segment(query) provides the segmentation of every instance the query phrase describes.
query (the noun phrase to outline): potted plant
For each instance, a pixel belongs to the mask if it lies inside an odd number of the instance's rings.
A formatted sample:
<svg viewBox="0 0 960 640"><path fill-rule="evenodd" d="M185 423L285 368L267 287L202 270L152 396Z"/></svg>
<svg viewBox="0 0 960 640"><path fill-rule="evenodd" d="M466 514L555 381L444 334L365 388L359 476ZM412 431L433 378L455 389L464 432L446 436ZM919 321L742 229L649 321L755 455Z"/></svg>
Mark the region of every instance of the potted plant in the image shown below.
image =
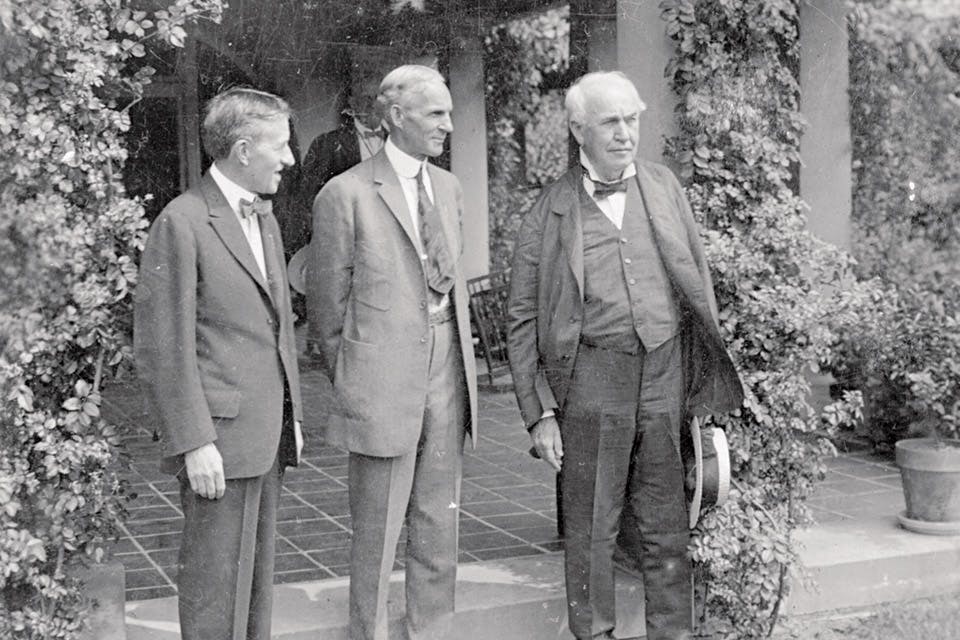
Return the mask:
<svg viewBox="0 0 960 640"><path fill-rule="evenodd" d="M919 330L920 353L912 355L921 359L920 367L910 371L896 373L910 386L908 404L918 418L911 426L911 433L924 436L901 439L896 444L896 459L902 475L906 509L899 517L901 525L912 531L944 535L960 535L960 317L945 306L942 296L927 294L919 297L919 307L909 319L911 331Z"/></svg>

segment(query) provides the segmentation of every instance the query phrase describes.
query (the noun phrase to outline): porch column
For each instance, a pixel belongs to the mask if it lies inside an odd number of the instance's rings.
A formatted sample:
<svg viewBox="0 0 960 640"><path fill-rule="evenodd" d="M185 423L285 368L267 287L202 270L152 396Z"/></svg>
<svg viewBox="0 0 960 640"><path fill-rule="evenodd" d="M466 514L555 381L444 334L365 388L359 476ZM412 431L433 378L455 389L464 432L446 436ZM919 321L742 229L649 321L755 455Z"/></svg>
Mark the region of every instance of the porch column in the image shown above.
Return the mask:
<svg viewBox="0 0 960 640"><path fill-rule="evenodd" d="M834 0L805 0L800 7L800 30L801 58L800 62L801 110L809 125L801 139L800 195L810 207L808 222L810 230L820 238L841 247L849 248L852 193L852 151L849 121L849 98L848 40L845 3Z"/></svg>
<svg viewBox="0 0 960 640"><path fill-rule="evenodd" d="M664 76L664 71L675 49L665 32L665 24L661 17L659 3L640 0L617 0L617 52L618 66L634 83L647 108L640 118L639 157L658 162L663 161L664 139L676 133L674 114L676 98Z"/></svg>
<svg viewBox="0 0 960 640"><path fill-rule="evenodd" d="M489 273L489 256L487 154L484 79L481 43L477 34L453 36L449 65L449 86L452 98L454 130L450 140L451 170L458 178L462 186L464 199L463 234L464 241L463 264L465 276L469 278Z"/></svg>

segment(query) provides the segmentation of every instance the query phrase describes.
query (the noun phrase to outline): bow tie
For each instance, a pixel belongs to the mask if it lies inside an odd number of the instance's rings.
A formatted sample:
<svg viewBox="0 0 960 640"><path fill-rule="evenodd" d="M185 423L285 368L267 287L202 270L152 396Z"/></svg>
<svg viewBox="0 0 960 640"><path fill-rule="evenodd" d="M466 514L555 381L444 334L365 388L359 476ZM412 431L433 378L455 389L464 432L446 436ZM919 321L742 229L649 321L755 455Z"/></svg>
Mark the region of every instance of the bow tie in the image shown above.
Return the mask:
<svg viewBox="0 0 960 640"><path fill-rule="evenodd" d="M245 219L255 215L262 217L266 216L272 212L272 201L264 200L257 196L253 202L243 199L239 200L239 211L241 218Z"/></svg>
<svg viewBox="0 0 960 640"><path fill-rule="evenodd" d="M361 136L365 138L370 138L383 139L384 135L384 129L378 128L376 129L363 129L359 130Z"/></svg>
<svg viewBox="0 0 960 640"><path fill-rule="evenodd" d="M627 188L627 184L626 179L614 182L603 182L594 180L588 177L594 185L594 190L593 197L598 200L604 199L610 195L619 192L626 192Z"/></svg>

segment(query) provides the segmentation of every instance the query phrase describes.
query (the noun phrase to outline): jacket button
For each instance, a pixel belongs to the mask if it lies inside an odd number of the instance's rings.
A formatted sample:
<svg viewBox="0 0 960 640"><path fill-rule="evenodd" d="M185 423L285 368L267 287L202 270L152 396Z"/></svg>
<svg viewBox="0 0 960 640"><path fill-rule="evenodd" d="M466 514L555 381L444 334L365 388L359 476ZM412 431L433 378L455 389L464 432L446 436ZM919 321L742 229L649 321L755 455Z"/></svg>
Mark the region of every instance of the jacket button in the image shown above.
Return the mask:
<svg viewBox="0 0 960 640"><path fill-rule="evenodd" d="M624 261L625 264L631 264L632 262L633 261L629 258L625 258Z"/></svg>
<svg viewBox="0 0 960 640"><path fill-rule="evenodd" d="M419 303L419 308L423 309L427 307L426 301L421 300Z"/></svg>
<svg viewBox="0 0 960 640"><path fill-rule="evenodd" d="M636 280L633 278L629 279L629 285L634 285L636 284Z"/></svg>
<svg viewBox="0 0 960 640"><path fill-rule="evenodd" d="M570 323L573 324L577 323L578 322L578 318L576 317L571 317L570 319Z"/></svg>
<svg viewBox="0 0 960 640"><path fill-rule="evenodd" d="M623 237L621 237L620 240L620 242L624 244L628 243L628 242L627 238Z"/></svg>
<svg viewBox="0 0 960 640"><path fill-rule="evenodd" d="M426 337L422 337L421 336L420 341L424 345L427 341Z"/></svg>
<svg viewBox="0 0 960 640"><path fill-rule="evenodd" d="M273 320L269 318L268 317L267 322L268 325L272 325L273 324Z"/></svg>

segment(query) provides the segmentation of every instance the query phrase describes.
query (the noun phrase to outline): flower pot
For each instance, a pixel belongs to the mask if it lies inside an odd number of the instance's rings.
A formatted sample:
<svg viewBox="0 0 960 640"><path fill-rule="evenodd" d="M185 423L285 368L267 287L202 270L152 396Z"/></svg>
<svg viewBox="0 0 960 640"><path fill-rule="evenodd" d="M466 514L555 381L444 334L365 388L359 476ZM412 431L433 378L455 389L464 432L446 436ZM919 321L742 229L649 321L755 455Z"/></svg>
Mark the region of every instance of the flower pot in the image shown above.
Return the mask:
<svg viewBox="0 0 960 640"><path fill-rule="evenodd" d="M931 438L913 438L901 440L896 443L896 462L900 467L907 510L899 516L900 524L909 530L924 533L940 535L960 535L960 440L943 440L939 442Z"/></svg>

